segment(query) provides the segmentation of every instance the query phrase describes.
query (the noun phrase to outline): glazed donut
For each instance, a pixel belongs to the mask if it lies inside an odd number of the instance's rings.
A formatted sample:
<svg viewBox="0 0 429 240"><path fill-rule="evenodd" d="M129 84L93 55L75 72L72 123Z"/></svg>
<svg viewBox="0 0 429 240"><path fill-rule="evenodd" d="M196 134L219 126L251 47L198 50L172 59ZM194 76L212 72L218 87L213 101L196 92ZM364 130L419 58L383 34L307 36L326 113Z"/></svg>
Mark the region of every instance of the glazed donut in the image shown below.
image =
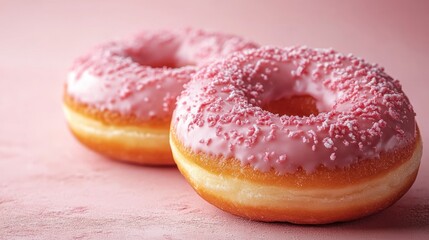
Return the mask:
<svg viewBox="0 0 429 240"><path fill-rule="evenodd" d="M199 195L212 204L226 211L249 219L269 222L283 221L301 224L322 224L356 219L384 209L395 202L410 188L416 177L422 152L421 138L415 120L415 114L398 81L387 75L383 69L351 55L343 55L332 50L312 49L304 47L283 48L265 47L234 54L223 60L211 64L196 73L179 98L172 119L170 134L170 145L178 168Z"/></svg>
<svg viewBox="0 0 429 240"><path fill-rule="evenodd" d="M256 47L256 45L237 36L215 33L192 29L172 31L150 31L142 32L129 39L107 43L97 47L88 54L78 59L72 67L65 85L63 107L68 124L73 134L84 144L90 148L104 155L118 160L136 163L154 165L166 165L175 164L172 158L168 139L171 116L177 95L182 91L184 83L188 82L199 67L215 59L233 52Z"/></svg>

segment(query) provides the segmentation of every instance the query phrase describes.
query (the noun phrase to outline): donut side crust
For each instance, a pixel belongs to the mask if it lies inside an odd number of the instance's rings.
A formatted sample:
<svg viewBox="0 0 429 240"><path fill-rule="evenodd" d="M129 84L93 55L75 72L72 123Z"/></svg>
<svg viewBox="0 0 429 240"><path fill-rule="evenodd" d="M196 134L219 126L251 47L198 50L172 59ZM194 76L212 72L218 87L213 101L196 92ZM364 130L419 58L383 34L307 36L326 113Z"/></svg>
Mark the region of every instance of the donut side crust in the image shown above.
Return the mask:
<svg viewBox="0 0 429 240"><path fill-rule="evenodd" d="M302 171L282 176L278 175L274 172L262 173L247 166L241 167L237 161L231 160L222 160L200 154L196 154L183 147L171 131L170 140L174 158L179 169L198 194L217 207L233 214L254 220L270 222L277 221L284 221L301 224L322 224L357 219L379 211L391 205L407 192L416 178L420 162L422 151L421 137L418 131L416 141L404 148L390 153L382 153L379 159L369 159L361 161L347 169L341 170L337 169L331 170L321 167L311 174L307 174ZM370 172L366 169L378 167ZM343 178L350 171L350 177ZM376 160L384 164L375 164Z"/></svg>
<svg viewBox="0 0 429 240"><path fill-rule="evenodd" d="M103 155L113 159L133 163L151 165L174 165L168 140L169 136L168 131L168 127L155 126L150 124L145 125L141 123L140 127L137 123L130 121L120 121L119 117L115 117L115 121L105 121L106 118L100 117L108 115L108 113L98 113L85 107L81 108L77 105L69 105L66 100L63 105L63 110L70 130L79 141L91 149ZM89 111L94 114L88 114ZM111 119L111 115L107 118Z"/></svg>

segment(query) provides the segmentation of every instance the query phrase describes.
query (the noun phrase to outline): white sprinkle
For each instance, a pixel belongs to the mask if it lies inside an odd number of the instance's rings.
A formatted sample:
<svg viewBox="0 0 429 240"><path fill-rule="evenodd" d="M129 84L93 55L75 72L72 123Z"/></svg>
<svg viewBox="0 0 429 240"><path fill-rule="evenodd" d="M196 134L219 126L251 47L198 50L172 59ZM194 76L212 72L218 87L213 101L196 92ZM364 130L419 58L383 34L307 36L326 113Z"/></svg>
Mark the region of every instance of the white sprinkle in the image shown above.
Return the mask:
<svg viewBox="0 0 429 240"><path fill-rule="evenodd" d="M327 137L328 138L324 138L323 141L325 147L329 149L332 148L333 144L334 144L331 138Z"/></svg>

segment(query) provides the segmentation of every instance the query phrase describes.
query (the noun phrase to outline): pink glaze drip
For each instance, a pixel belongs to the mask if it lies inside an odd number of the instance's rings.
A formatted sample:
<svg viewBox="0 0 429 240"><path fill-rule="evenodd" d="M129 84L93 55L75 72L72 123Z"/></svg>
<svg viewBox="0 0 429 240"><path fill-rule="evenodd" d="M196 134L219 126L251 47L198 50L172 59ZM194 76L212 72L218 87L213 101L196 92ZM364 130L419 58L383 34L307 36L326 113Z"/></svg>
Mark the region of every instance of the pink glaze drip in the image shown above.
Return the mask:
<svg viewBox="0 0 429 240"><path fill-rule="evenodd" d="M88 54L78 59L70 71L66 85L67 94L77 101L96 108L102 111L109 111L127 115L131 114L142 120L155 119L169 119L174 108L176 98L183 89L183 85L188 82L199 67L218 58L236 51L257 47L257 45L236 36L202 31L193 29L174 31L165 31L143 32L130 39L103 44Z"/></svg>
<svg viewBox="0 0 429 240"><path fill-rule="evenodd" d="M197 73L179 98L172 122L172 126L181 142L196 152L203 152L211 155L238 159L243 166L248 164L263 172L273 169L280 174L293 172L300 168L312 173L318 166L323 165L331 169L337 167L343 168L361 159L378 157L381 152L386 152L405 145L416 138L415 114L398 81L394 80L376 65L369 64L358 58L351 55L346 56L331 50L317 49L315 50L303 47L283 48L264 47L239 53L205 67ZM308 94L315 97L320 114L301 117L274 114L260 108L266 103L290 96Z"/></svg>

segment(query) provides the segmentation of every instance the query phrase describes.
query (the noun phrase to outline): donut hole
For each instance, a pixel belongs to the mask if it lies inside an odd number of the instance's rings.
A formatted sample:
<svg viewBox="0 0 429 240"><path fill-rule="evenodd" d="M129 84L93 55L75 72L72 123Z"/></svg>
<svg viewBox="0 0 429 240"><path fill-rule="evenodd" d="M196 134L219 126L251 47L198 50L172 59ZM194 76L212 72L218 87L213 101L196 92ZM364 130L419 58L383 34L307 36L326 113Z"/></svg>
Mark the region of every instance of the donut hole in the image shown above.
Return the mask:
<svg viewBox="0 0 429 240"><path fill-rule="evenodd" d="M130 48L125 49L124 56L130 58L134 62L144 67L159 68L165 68L172 69L179 68L187 66L195 66L196 64L190 61L184 61L180 55L178 55L179 47L179 43L176 41L170 41L163 44L154 42L148 43L142 46L137 45L137 46L132 45Z"/></svg>
<svg viewBox="0 0 429 240"><path fill-rule="evenodd" d="M182 67L187 66L191 66L192 64L185 65L181 64L172 57L168 56L152 57L144 56L135 54L131 55L130 53L129 57L133 60L132 61L140 65L145 67L158 68L166 68L173 69Z"/></svg>
<svg viewBox="0 0 429 240"><path fill-rule="evenodd" d="M169 69L179 68L183 66L180 66L176 63L173 61L162 61L158 62L154 62L146 65L147 66L149 66L153 68L171 68Z"/></svg>
<svg viewBox="0 0 429 240"><path fill-rule="evenodd" d="M310 95L293 95L295 96L286 97L269 102L261 108L265 110L275 114L293 116L297 116L301 117L313 115L318 115L319 111L317 107L317 102L315 98Z"/></svg>

